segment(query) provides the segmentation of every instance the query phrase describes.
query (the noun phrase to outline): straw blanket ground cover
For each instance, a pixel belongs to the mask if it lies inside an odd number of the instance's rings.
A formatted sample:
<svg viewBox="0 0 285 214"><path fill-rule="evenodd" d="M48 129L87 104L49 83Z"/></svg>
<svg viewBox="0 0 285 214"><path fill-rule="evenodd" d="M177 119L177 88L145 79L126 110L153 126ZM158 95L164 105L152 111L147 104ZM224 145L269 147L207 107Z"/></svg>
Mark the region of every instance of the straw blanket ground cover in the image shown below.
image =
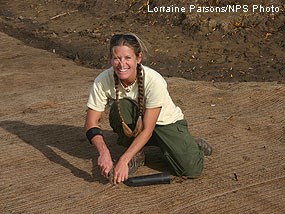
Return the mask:
<svg viewBox="0 0 285 214"><path fill-rule="evenodd" d="M207 158L203 175L199 179L182 181L170 184L136 188L131 188L124 185L112 186L100 175L98 167L96 167L97 153L86 141L82 127L84 122L86 100L94 77L101 71L79 66L71 61L65 60L52 53L26 46L20 41L0 33L0 69L1 108L0 131L1 140L0 159L1 172L0 181L0 213L7 213L123 213L222 213L226 212L235 213L282 213L285 208L285 167L284 155L285 129L284 125L285 113L285 85L274 82L252 83L226 83L191 81L179 78L166 78L170 92L175 103L181 107L189 124L189 129L194 135L206 138L214 147L214 154ZM138 170L137 175L153 173L166 169L156 148L149 148L147 152L147 165ZM109 130L107 112L102 121L106 138L112 154L117 155L123 150L115 144L116 136Z"/></svg>

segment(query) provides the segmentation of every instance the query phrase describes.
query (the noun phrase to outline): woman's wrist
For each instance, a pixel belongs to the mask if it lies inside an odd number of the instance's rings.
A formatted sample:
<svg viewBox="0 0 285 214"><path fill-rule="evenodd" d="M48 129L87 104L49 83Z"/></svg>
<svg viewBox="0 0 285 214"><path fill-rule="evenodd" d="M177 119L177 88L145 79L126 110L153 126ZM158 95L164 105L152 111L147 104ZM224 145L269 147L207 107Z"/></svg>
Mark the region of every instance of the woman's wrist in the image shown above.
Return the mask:
<svg viewBox="0 0 285 214"><path fill-rule="evenodd" d="M133 156L127 152L125 152L120 158L120 162L126 164L128 164L130 160L131 160Z"/></svg>
<svg viewBox="0 0 285 214"><path fill-rule="evenodd" d="M98 135L92 138L92 145L94 145L99 153L99 155L106 154L106 153L110 154L109 150L105 142L104 141L103 137L100 135Z"/></svg>

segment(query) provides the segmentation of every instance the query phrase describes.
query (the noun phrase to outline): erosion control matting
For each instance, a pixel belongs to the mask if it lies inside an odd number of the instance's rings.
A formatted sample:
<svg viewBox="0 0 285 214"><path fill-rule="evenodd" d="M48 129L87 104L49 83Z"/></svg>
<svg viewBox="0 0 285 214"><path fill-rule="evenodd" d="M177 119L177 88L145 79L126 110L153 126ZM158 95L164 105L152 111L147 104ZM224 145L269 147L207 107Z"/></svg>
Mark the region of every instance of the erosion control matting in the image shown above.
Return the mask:
<svg viewBox="0 0 285 214"><path fill-rule="evenodd" d="M65 60L51 53L26 46L19 41L0 33L0 98L1 102L0 111L0 213L285 213L285 84L269 83L231 83L195 82L177 78L167 78L169 89L175 103L181 107L189 124L189 128L193 135L206 138L212 145L214 149L213 155L205 158L205 170L200 178L192 180L183 180L170 184L141 187L128 187L123 184L113 186L101 176L97 165L97 153L86 140L83 129L87 99L92 82L99 71L77 66L74 62ZM146 152L147 164L138 171L138 176L166 170L157 148L149 148ZM116 137L109 128L107 114L105 114L102 123L108 145L115 158L123 151L115 143Z"/></svg>

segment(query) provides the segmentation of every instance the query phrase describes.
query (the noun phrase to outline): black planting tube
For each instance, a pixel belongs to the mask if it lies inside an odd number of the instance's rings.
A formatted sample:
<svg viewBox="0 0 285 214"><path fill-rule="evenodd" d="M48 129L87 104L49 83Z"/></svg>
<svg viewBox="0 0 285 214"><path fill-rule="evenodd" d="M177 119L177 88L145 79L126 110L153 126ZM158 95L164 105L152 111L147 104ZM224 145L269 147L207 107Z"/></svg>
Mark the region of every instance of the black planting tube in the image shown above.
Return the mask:
<svg viewBox="0 0 285 214"><path fill-rule="evenodd" d="M139 186L143 186L159 184L170 184L171 178L170 173L168 172L163 172L165 173L160 173L148 175L132 177L127 179L127 180L123 182L128 186L132 186L136 187Z"/></svg>

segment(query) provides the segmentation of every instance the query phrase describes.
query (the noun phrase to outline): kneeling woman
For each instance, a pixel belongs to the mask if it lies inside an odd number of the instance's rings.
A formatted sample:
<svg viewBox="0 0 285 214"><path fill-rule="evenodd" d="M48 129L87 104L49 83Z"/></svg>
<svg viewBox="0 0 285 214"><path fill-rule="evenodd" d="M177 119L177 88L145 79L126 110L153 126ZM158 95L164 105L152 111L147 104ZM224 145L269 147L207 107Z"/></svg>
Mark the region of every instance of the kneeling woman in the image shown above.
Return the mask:
<svg viewBox="0 0 285 214"><path fill-rule="evenodd" d="M128 178L130 162L137 160L137 156L146 144L159 146L171 169L177 176L186 176L190 178L194 178L200 176L203 170L204 154L211 154L211 148L208 143L202 140L197 143L190 134L181 109L174 104L168 92L166 82L162 76L154 70L141 64L145 47L140 39L135 34L115 34L110 41L110 58L112 67L102 72L95 80L87 103L88 109L85 123L86 135L90 142L97 147L99 153L98 162L102 175L107 177L112 169L114 168L113 179L114 183L119 183L124 181ZM109 116L110 124L113 129L118 135L118 143L128 148L122 155L114 167L109 148L105 144L99 124L100 117L109 101L114 101L111 107Z"/></svg>

